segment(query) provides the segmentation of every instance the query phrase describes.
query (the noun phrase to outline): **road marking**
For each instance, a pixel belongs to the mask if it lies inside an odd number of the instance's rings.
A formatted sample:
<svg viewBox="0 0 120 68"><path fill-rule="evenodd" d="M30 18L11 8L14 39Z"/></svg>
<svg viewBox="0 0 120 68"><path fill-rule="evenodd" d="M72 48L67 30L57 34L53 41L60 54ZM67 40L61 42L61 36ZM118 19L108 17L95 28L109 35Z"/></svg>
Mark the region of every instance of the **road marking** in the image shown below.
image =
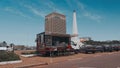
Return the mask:
<svg viewBox="0 0 120 68"><path fill-rule="evenodd" d="M83 58L76 58L74 59L67 59L70 61L75 60L79 60Z"/></svg>

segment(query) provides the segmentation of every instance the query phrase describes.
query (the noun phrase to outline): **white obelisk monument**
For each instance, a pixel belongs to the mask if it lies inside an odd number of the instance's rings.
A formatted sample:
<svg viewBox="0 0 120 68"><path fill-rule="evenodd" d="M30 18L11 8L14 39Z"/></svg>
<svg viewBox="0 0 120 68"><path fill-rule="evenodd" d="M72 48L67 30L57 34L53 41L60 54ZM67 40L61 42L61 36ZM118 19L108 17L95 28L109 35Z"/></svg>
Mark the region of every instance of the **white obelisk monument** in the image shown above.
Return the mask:
<svg viewBox="0 0 120 68"><path fill-rule="evenodd" d="M74 38L73 36L74 42L76 40L77 42L78 38L78 31L77 24L76 15L76 11L74 9L73 14L73 34Z"/></svg>
<svg viewBox="0 0 120 68"><path fill-rule="evenodd" d="M76 15L76 11L74 9L73 14L73 32L71 40L72 41L76 44L76 46L72 45L73 48L75 49L79 49L82 44L80 41L79 37L78 36L78 31L77 24Z"/></svg>

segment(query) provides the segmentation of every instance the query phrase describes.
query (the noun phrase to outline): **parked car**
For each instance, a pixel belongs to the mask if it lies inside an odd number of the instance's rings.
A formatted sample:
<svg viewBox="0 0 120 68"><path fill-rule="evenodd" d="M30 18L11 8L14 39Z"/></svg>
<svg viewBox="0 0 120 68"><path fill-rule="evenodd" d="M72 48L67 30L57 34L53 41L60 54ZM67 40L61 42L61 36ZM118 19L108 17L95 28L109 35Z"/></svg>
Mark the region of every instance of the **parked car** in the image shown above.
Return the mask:
<svg viewBox="0 0 120 68"><path fill-rule="evenodd" d="M110 45L103 45L105 53L106 52L112 52L113 51L113 47Z"/></svg>
<svg viewBox="0 0 120 68"><path fill-rule="evenodd" d="M88 54L86 53L95 53L96 51L96 49L94 45L82 45L80 49L80 52Z"/></svg>
<svg viewBox="0 0 120 68"><path fill-rule="evenodd" d="M104 46L102 45L95 45L96 51L97 52L104 52Z"/></svg>
<svg viewBox="0 0 120 68"><path fill-rule="evenodd" d="M111 45L114 51L119 51L120 50L120 46L118 44L114 44L112 45Z"/></svg>

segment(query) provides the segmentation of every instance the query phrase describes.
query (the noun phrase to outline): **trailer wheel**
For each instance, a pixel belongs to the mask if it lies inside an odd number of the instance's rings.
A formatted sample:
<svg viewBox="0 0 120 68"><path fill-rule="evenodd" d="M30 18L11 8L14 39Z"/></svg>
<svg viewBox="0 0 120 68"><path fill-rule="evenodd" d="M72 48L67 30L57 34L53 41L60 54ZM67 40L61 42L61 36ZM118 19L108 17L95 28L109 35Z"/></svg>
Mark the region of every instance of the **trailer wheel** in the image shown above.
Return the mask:
<svg viewBox="0 0 120 68"><path fill-rule="evenodd" d="M88 54L88 51L85 51L86 54Z"/></svg>
<svg viewBox="0 0 120 68"><path fill-rule="evenodd" d="M96 51L91 52L94 54L95 52Z"/></svg>

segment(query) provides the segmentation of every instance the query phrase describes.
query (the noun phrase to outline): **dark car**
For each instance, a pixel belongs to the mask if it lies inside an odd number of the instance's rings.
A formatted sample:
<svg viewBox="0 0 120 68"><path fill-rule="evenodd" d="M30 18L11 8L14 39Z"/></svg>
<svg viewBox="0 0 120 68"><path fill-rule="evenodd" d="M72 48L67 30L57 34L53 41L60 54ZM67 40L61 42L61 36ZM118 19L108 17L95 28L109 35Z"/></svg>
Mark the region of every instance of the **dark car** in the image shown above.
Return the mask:
<svg viewBox="0 0 120 68"><path fill-rule="evenodd" d="M113 47L110 45L103 45L105 53L106 52L112 52L113 51Z"/></svg>
<svg viewBox="0 0 120 68"><path fill-rule="evenodd" d="M96 51L97 52L104 52L104 46L102 45L95 45Z"/></svg>
<svg viewBox="0 0 120 68"><path fill-rule="evenodd" d="M114 51L119 51L120 50L120 46L118 44L114 44L112 45L111 45Z"/></svg>
<svg viewBox="0 0 120 68"><path fill-rule="evenodd" d="M96 49L94 45L82 45L80 49L80 52L88 54L86 53L95 53L96 51Z"/></svg>

